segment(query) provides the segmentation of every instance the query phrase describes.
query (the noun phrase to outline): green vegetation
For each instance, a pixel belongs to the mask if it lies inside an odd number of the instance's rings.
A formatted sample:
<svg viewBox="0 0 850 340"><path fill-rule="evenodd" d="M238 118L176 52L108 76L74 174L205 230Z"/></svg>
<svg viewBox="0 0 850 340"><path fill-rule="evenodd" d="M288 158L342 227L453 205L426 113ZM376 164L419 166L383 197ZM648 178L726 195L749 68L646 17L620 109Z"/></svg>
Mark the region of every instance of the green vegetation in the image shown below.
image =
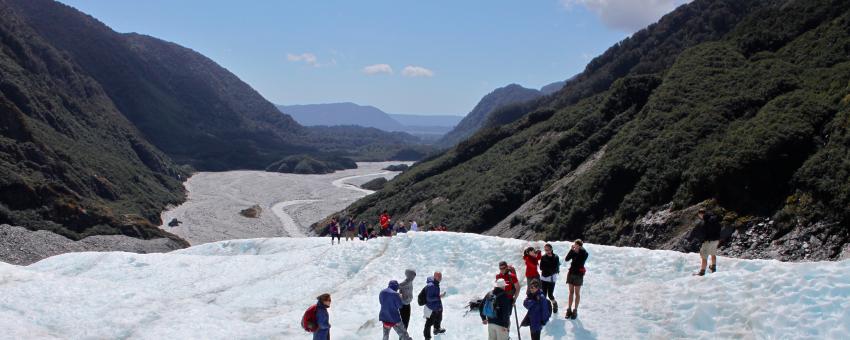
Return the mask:
<svg viewBox="0 0 850 340"><path fill-rule="evenodd" d="M379 177L369 181L361 185L360 187L364 189L376 191L382 190L388 181L387 179L383 177Z"/></svg>
<svg viewBox="0 0 850 340"><path fill-rule="evenodd" d="M359 218L375 216L385 208L397 217L444 221L454 230L480 232L491 228L534 196L546 209L511 218L509 226L526 225L553 239L583 238L598 243L629 244L635 223L643 214L669 206L676 211L708 201L745 226L755 216L776 218L774 240L793 229L820 223L827 226L828 236L840 239L832 257L840 253L840 245L850 241L850 91L850 3L843 1L696 1L680 8L653 25L609 49L554 96L504 109L492 119L505 118L442 154L429 157L388 183L384 190L356 202L344 212ZM605 146L605 153L593 166L565 185L552 186ZM670 225L662 238L672 238L679 225ZM527 216L542 214L542 222L530 222Z"/></svg>

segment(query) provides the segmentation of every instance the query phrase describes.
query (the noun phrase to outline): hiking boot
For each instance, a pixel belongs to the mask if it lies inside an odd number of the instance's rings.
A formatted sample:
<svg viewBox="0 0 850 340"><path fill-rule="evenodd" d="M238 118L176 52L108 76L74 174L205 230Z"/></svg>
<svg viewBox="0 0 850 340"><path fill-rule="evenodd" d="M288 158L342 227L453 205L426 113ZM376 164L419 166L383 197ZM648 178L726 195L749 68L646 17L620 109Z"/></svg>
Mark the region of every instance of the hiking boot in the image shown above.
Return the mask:
<svg viewBox="0 0 850 340"><path fill-rule="evenodd" d="M692 275L697 276L704 276L705 274L705 270L701 270L697 272L692 274Z"/></svg>
<svg viewBox="0 0 850 340"><path fill-rule="evenodd" d="M572 315L572 310L568 308L565 316L566 319L570 319Z"/></svg>
<svg viewBox="0 0 850 340"><path fill-rule="evenodd" d="M571 315L571 319L575 320L577 317L577 309L575 310L573 310Z"/></svg>
<svg viewBox="0 0 850 340"><path fill-rule="evenodd" d="M715 273L716 271L716 265L711 265L710 264L709 269L712 272L710 273Z"/></svg>
<svg viewBox="0 0 850 340"><path fill-rule="evenodd" d="M446 332L446 329L442 328L440 329L434 329L434 335L437 335L442 334Z"/></svg>
<svg viewBox="0 0 850 340"><path fill-rule="evenodd" d="M558 306L557 301L554 301L553 299L552 303L553 309L553 313L551 314L557 314L558 310Z"/></svg>

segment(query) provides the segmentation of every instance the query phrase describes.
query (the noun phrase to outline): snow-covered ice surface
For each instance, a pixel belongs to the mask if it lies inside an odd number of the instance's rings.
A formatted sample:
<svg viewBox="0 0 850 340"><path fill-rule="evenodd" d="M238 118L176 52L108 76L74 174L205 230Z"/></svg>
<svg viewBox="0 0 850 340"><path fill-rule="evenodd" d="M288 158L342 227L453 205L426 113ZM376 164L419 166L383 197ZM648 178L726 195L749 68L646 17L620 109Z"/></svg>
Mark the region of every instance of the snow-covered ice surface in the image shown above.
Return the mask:
<svg viewBox="0 0 850 340"><path fill-rule="evenodd" d="M330 310L332 339L380 339L378 294L390 279L401 279L405 268L415 268L419 273L413 285L416 294L424 284L427 274L439 269L443 272L444 306L444 323L447 333L434 339L486 339L486 331L476 313L465 314L465 303L490 289L499 259L517 264L518 273L524 272L519 255L528 241L467 234L430 232L331 246L327 238L281 238L226 241L206 244L166 254L98 253L73 253L53 257L23 268L0 262L0 326L2 338L147 339L310 339L299 327L301 314L321 292L331 292L334 301ZM719 272L705 277L690 276L699 260L696 254L588 245L589 256L579 320L564 320L563 314L552 319L543 331L543 339L630 339L715 338L845 339L850 335L850 261L802 263L719 258ZM415 339L422 339L422 308L414 305L410 329ZM560 306L566 306L566 286L560 281L555 291ZM570 243L556 242L555 250L562 258ZM521 338L531 339L525 327ZM519 305L520 319L526 311Z"/></svg>
<svg viewBox="0 0 850 340"><path fill-rule="evenodd" d="M317 175L288 174L257 171L202 172L194 175L184 184L190 195L185 203L162 213L163 224L161 228L182 237L193 245L224 240L265 237L304 236L309 225L345 207L371 192L357 186L377 177L391 178L399 173L381 170L391 164L410 164L410 162L368 162L358 164L358 168ZM239 211L258 204L263 210L259 218L249 218L239 215ZM174 217L183 222L180 226L171 228L167 225Z"/></svg>

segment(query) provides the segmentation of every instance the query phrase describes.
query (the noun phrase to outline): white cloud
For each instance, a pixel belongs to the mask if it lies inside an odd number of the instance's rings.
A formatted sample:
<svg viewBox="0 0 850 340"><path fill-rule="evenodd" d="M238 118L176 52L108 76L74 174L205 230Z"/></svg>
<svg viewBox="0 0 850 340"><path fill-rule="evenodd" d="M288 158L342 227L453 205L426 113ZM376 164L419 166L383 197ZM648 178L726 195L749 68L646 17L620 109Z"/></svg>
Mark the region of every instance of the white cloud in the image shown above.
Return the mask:
<svg viewBox="0 0 850 340"><path fill-rule="evenodd" d="M598 15L604 24L608 27L629 33L637 31L655 22L663 16L682 4L690 2L692 0L560 0L561 4L568 9L578 5L584 7Z"/></svg>
<svg viewBox="0 0 850 340"><path fill-rule="evenodd" d="M293 54L289 53L287 55L287 60L291 62L303 62L311 66L316 67L333 66L337 64L336 58L332 58L329 62L325 63L320 63L316 55L312 53Z"/></svg>
<svg viewBox="0 0 850 340"><path fill-rule="evenodd" d="M362 72L368 75L387 74L393 74L393 70L391 66L387 64L373 64L375 65L370 65L363 68Z"/></svg>
<svg viewBox="0 0 850 340"><path fill-rule="evenodd" d="M401 73L403 76L412 77L431 77L435 74L432 70L419 66L413 66L409 65L404 67Z"/></svg>

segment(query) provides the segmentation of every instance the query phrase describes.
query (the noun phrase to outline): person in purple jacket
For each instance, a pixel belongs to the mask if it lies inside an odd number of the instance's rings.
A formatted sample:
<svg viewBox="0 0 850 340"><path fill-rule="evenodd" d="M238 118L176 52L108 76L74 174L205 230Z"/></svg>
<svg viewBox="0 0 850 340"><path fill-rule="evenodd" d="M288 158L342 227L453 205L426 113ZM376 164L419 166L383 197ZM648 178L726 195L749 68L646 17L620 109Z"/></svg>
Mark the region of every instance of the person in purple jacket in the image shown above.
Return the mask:
<svg viewBox="0 0 850 340"><path fill-rule="evenodd" d="M400 310L403 304L401 296L399 292L399 283L395 280L390 280L388 287L380 292L379 296L380 308L379 319L383 324L383 340L388 340L390 330L394 329L401 340L409 340L413 339L409 335L402 321Z"/></svg>

